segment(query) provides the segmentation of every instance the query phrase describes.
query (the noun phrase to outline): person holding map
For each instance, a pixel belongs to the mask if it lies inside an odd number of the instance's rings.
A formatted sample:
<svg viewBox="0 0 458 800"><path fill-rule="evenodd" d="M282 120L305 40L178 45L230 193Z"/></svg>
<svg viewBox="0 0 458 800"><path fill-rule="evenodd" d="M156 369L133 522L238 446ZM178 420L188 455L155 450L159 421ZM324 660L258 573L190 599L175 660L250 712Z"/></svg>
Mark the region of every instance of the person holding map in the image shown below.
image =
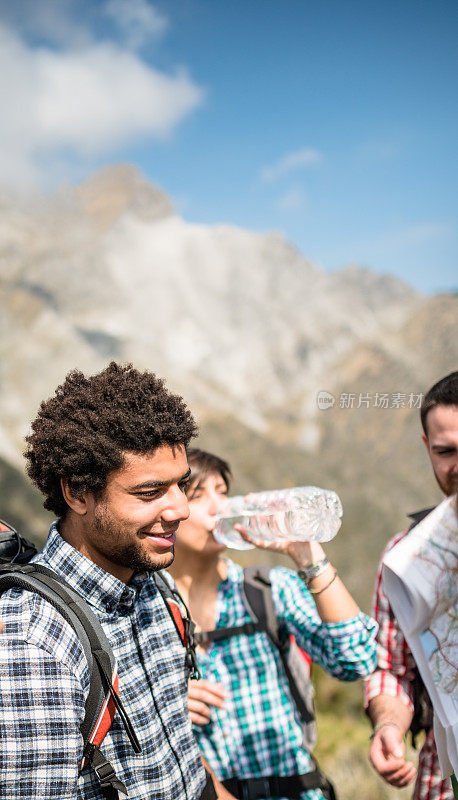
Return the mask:
<svg viewBox="0 0 458 800"><path fill-rule="evenodd" d="M433 710L433 729L442 777L447 778L458 772L458 519L456 511L457 494L446 498L416 526L414 530L386 554L383 563L382 586L408 644L430 698Z"/></svg>
<svg viewBox="0 0 458 800"><path fill-rule="evenodd" d="M379 624L378 641L378 668L365 682L365 705L373 726L370 751L370 759L377 772L390 784L401 788L415 781L413 800L453 800L451 780L442 778L432 724L433 717L431 703L412 654L382 587L382 562L386 554L433 510L427 509L414 515L413 522L408 531L394 537L388 544L383 554L376 584L373 615ZM458 489L458 370L436 383L426 394L421 407L422 438L426 446L437 483L446 497L453 495ZM403 739L409 728L415 733L422 729L426 729L426 738L420 752L418 770L406 760Z"/></svg>

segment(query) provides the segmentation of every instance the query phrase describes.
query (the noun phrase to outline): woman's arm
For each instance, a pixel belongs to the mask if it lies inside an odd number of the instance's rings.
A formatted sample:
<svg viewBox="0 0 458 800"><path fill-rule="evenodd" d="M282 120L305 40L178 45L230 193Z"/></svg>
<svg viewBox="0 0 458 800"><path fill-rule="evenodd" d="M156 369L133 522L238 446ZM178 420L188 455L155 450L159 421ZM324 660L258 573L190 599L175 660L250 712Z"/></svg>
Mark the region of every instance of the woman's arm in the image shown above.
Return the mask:
<svg viewBox="0 0 458 800"><path fill-rule="evenodd" d="M312 659L339 680L351 681L369 675L376 666L376 622L361 612L331 564L321 564L326 555L319 542L286 542L265 544L250 538L244 529L238 528L243 536L261 549L290 555L300 574L295 574L283 568L272 569L272 594L278 618L288 632L294 635L299 646L309 653ZM318 574L307 580L311 565L317 565ZM306 573L301 577L302 569Z"/></svg>
<svg viewBox="0 0 458 800"><path fill-rule="evenodd" d="M306 582L307 587L312 595L320 618L325 622L339 622L356 616L359 612L359 608L339 577L336 568L329 562L323 571ZM325 552L319 542L288 542L286 552L291 557L299 571L306 569L312 564L316 564L325 559Z"/></svg>
<svg viewBox="0 0 458 800"><path fill-rule="evenodd" d="M339 622L356 616L359 612L359 608L338 576L335 567L329 562L325 568L315 577L305 583L313 598L320 618L325 622ZM306 570L313 564L318 564L325 559L325 553L320 543L316 541L301 542L297 541L275 542L263 542L253 539L242 526L236 526L236 528L246 540L252 543L258 548L287 555L291 558L299 571Z"/></svg>

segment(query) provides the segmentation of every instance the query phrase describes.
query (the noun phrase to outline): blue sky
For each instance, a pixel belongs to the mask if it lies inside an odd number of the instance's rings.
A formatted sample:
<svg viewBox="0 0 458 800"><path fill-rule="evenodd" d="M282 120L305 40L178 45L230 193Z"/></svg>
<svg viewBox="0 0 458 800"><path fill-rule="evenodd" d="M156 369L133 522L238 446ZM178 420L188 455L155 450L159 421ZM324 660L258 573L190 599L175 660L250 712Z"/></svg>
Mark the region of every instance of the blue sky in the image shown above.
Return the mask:
<svg viewBox="0 0 458 800"><path fill-rule="evenodd" d="M104 163L131 161L171 196L181 214L191 222L235 224L252 230L281 230L310 259L327 270L355 262L401 277L425 293L458 288L457 162L458 10L457 2L324 0L320 3L290 0L173 0L15 0L0 0L0 92L5 112L0 153L0 183L11 188L54 188L64 181L82 179Z"/></svg>

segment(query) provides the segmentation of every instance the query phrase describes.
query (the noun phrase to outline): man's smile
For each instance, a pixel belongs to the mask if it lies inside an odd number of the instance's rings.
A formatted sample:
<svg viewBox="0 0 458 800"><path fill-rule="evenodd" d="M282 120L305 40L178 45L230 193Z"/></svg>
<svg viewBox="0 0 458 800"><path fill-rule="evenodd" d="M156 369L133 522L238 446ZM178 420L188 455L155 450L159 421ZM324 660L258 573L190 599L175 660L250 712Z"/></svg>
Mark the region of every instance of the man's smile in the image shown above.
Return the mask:
<svg viewBox="0 0 458 800"><path fill-rule="evenodd" d="M179 525L175 525L168 530L162 530L157 532L153 531L152 532L142 531L141 533L141 537L144 537L153 543L161 547L170 547L175 543L176 539L176 533Z"/></svg>

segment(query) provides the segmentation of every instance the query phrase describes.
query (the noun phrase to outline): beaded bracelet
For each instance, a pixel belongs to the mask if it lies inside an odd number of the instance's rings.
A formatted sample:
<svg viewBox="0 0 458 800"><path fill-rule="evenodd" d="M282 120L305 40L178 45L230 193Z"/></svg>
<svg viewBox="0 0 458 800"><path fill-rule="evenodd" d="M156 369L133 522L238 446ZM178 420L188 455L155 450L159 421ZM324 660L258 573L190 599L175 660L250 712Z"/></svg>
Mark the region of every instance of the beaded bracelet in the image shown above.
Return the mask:
<svg viewBox="0 0 458 800"><path fill-rule="evenodd" d="M338 571L336 569L334 573L334 574L328 583L323 587L319 589L315 589L311 588L309 590L311 594L316 596L326 590L335 580L338 575Z"/></svg>
<svg viewBox="0 0 458 800"><path fill-rule="evenodd" d="M307 586L313 579L325 571L330 562L326 555L324 558L316 562L313 562L306 567L302 569L298 570L298 574L301 579L305 582Z"/></svg>

